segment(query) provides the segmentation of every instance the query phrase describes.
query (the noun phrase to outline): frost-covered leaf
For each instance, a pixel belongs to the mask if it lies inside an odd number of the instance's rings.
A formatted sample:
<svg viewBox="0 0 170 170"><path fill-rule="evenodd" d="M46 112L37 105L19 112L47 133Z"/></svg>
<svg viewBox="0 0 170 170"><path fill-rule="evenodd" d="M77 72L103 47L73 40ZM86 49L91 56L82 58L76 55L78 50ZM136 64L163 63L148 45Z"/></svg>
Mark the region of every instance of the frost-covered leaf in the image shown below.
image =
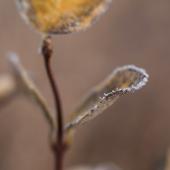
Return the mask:
<svg viewBox="0 0 170 170"><path fill-rule="evenodd" d="M104 165L92 166L94 167L90 166L79 166L68 169L69 170L123 170L121 169L117 166L113 164L102 164Z"/></svg>
<svg viewBox="0 0 170 170"><path fill-rule="evenodd" d="M120 67L114 70L108 78L107 78L100 84L94 88L92 90L84 99L76 110L71 116L70 120L72 120L66 125L65 129L66 131L72 129L93 119L104 111L112 105L114 104L114 103L119 97L128 93L132 93L141 88L147 83L149 75L144 71L146 70L137 67L133 65L129 65L121 67Z"/></svg>
<svg viewBox="0 0 170 170"><path fill-rule="evenodd" d="M14 53L10 53L8 59L11 68L12 74L13 78L14 77L18 91L17 92L21 94L24 94L25 97L27 97L33 101L37 106L41 108L42 112L49 124L51 129L50 133L52 134L52 139L53 137L53 133L54 133L56 128L56 124L54 115L51 110L48 106L46 99L43 96L35 84L32 80L27 71L24 67L20 61L19 57L15 54Z"/></svg>

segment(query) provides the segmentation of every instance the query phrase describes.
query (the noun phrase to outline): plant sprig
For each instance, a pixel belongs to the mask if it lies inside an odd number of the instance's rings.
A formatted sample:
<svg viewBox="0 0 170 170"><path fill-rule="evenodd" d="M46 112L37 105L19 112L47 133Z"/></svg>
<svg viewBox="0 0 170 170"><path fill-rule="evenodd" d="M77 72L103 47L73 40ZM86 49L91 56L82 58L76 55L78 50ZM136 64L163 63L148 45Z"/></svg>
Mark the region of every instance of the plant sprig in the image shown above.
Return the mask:
<svg viewBox="0 0 170 170"><path fill-rule="evenodd" d="M12 74L4 79L0 79L0 88L4 87L4 83L8 83L8 86L4 88L5 93L0 93L0 102L10 98L17 97L21 94L30 99L39 107L40 107L42 112L50 127L50 145L55 156L55 170L63 170L64 154L67 145L70 145L74 135L73 135L77 127L86 123L92 120L102 113L108 108L112 106L120 97L126 94L132 93L141 88L148 82L148 75L143 69L130 65L117 68L102 83L92 89L87 97L86 96L72 114L68 114L67 123L64 125L62 102L57 85L54 74L51 67L51 61L53 54L53 45L51 36L57 34L62 34L76 32L82 30L84 30L92 25L92 24L99 16L105 12L111 0L92 0L94 1L86 0L62 1L44 0L17 0L18 3L19 11L27 23L29 23L35 27L41 34L47 34L47 36L43 37L41 49L41 53L44 61L45 68L50 86L52 91L55 107L54 109L49 108L48 104L43 96L28 74L26 70L22 65L16 55L12 54L9 59L12 69Z"/></svg>
<svg viewBox="0 0 170 170"><path fill-rule="evenodd" d="M42 112L50 127L50 134L49 138L50 140L50 144L56 156L56 170L59 166L58 161L62 161L59 163L63 164L63 157L59 157L61 153L64 157L65 146L70 145L74 137L74 133L78 126L82 125L92 120L102 113L108 108L112 106L120 97L126 94L133 93L137 90L141 89L147 82L149 77L147 73L142 69L132 65L123 66L116 69L103 81L98 85L91 90L87 96L83 98L81 103L78 106L73 113L69 114L68 115L66 124L62 124L62 140L60 139L62 142L60 148L60 150L62 146L62 150L58 151L58 127L58 117L54 115L54 111L49 107L47 102L43 96L22 64L16 54L10 54L10 57L8 57L11 69L11 75L7 75L0 78L0 89L4 87L4 83L8 85L5 89L5 93L0 93L0 102L8 99L10 102L10 98L19 97L21 94L35 102L36 105L41 108ZM56 102L56 109L58 109L58 104L61 103ZM56 114L58 114L58 110L56 110ZM59 109L60 113L62 113Z"/></svg>

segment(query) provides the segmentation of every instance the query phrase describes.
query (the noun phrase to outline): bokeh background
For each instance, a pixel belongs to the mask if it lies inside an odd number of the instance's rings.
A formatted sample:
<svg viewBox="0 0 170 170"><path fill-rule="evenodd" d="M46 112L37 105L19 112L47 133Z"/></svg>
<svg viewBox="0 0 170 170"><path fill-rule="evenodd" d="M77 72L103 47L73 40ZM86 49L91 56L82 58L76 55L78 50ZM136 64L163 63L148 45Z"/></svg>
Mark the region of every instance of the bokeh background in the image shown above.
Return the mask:
<svg viewBox="0 0 170 170"><path fill-rule="evenodd" d="M94 165L108 162L112 162L118 165L125 170L157 170L157 167L163 163L170 141L170 103L169 105L170 94L169 90L170 84L170 14L170 0L114 0L108 12L90 29L85 32L78 33L65 36L54 36L55 57L53 59L53 67L55 71L63 101L65 115L72 111L81 98L90 88L98 83L116 67L126 64L133 64L145 68L150 76L150 80L147 86L135 94L121 98L115 105L104 114L86 125L78 129L75 138L75 142L66 158L65 166L84 165ZM39 110L29 101L23 98L18 98L0 108L0 169L5 170L48 170L53 169L53 156L48 144L48 132L49 128ZM51 91L50 91L43 65L43 61L38 51L41 41L40 36L23 22L18 14L14 0L0 0L0 72L3 73L9 70L6 58L7 54L12 51L18 53L27 69L31 71L36 82L48 100L49 104L53 106Z"/></svg>

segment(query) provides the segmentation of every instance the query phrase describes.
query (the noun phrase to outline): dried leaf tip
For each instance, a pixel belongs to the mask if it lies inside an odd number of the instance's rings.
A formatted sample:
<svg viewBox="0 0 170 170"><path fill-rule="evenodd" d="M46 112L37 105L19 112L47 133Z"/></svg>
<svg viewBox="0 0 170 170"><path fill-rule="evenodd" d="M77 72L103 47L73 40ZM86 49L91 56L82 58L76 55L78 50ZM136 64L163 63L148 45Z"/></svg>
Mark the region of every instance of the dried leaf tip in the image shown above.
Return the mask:
<svg viewBox="0 0 170 170"><path fill-rule="evenodd" d="M145 70L145 69L137 67L138 66L132 65L127 65L120 67L116 68L113 72L111 76L112 78L112 75L116 78L116 75L118 76L120 73L120 77L117 77L119 79L121 79L121 76L125 76L124 77L124 83L129 80L129 86L125 87L117 87L119 88L114 91L120 90L119 89L125 92L135 92L135 91L140 89L144 86L145 86L148 81L149 77L149 76ZM122 84L123 86L123 81Z"/></svg>

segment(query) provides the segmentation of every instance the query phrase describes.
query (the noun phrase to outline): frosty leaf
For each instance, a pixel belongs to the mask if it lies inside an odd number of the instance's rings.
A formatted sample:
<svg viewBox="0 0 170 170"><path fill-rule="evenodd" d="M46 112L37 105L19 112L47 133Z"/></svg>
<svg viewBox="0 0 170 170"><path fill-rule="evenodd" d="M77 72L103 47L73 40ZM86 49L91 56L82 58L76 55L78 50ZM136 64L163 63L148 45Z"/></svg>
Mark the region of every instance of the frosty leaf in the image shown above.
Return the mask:
<svg viewBox="0 0 170 170"><path fill-rule="evenodd" d="M121 169L117 166L113 164L102 164L104 165L92 166L94 167L90 166L79 166L67 169L70 170L123 170Z"/></svg>
<svg viewBox="0 0 170 170"><path fill-rule="evenodd" d="M67 131L87 122L93 119L104 111L112 105L113 105L116 100L121 96L128 93L132 93L141 88L147 83L148 79L148 75L144 70L133 65L128 65L126 66L120 67L114 70L111 75L107 78L100 84L94 88L92 90L89 95L85 98L73 114L71 114L71 121L66 125L65 130Z"/></svg>
<svg viewBox="0 0 170 170"><path fill-rule="evenodd" d="M54 115L51 110L48 106L47 102L41 93L32 80L26 70L21 63L17 55L12 53L13 54L10 54L8 59L11 67L13 76L17 85L18 91L18 93L24 94L25 96L30 98L35 104L41 108L42 112L49 124L51 129L50 134L51 132L52 140L53 143L53 133L55 132L56 128L56 124L55 120Z"/></svg>

